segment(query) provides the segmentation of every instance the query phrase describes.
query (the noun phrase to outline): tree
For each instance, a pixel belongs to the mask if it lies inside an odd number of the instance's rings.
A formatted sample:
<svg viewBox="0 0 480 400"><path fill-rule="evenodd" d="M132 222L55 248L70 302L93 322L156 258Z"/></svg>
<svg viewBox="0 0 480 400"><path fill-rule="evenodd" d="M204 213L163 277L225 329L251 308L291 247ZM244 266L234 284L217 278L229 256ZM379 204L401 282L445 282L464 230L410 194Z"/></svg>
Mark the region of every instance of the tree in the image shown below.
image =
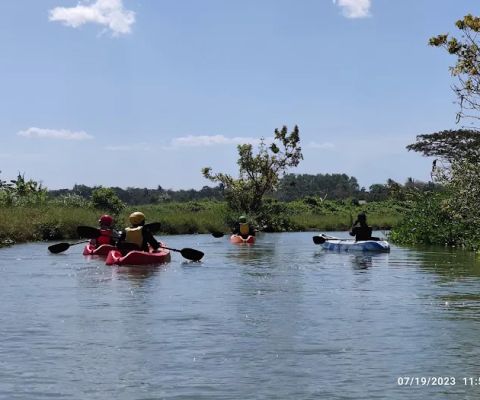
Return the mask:
<svg viewBox="0 0 480 400"><path fill-rule="evenodd" d="M306 196L319 196L323 198L334 199L341 199L357 195L359 188L358 180L345 174L318 174L314 175L304 174L286 174L280 181L278 191L275 197L281 200L289 201L302 198Z"/></svg>
<svg viewBox="0 0 480 400"><path fill-rule="evenodd" d="M480 47L477 42L480 31L480 18L468 14L463 19L456 21L456 26L461 32L461 40L447 34L443 34L430 38L429 45L445 48L450 54L457 56L456 64L450 68L452 76L456 77L459 82L452 87L457 96L460 108L457 114L457 122L464 118L469 118L480 119L480 115L477 114L480 109Z"/></svg>
<svg viewBox="0 0 480 400"><path fill-rule="evenodd" d="M456 160L468 160L472 162L480 162L480 135L478 131L474 130L469 130L462 129L458 130L446 130L429 134L423 134L416 137L416 142L405 147L410 151L421 152L425 156L431 156L439 158L450 163Z"/></svg>
<svg viewBox="0 0 480 400"><path fill-rule="evenodd" d="M374 201L382 201L387 199L389 195L389 190L387 185L385 184L372 184L369 188L369 200Z"/></svg>
<svg viewBox="0 0 480 400"><path fill-rule="evenodd" d="M274 141L268 146L262 138L256 155L251 144L242 144L237 147L239 156L237 163L239 167L239 178L236 179L227 174L221 173L212 174L210 167L203 168L202 173L205 178L223 185L227 202L232 210L250 213L260 210L265 193L276 191L281 176L283 176L288 168L297 166L303 157L301 152L299 130L296 125L289 135L287 127L283 126L282 130L274 129Z"/></svg>

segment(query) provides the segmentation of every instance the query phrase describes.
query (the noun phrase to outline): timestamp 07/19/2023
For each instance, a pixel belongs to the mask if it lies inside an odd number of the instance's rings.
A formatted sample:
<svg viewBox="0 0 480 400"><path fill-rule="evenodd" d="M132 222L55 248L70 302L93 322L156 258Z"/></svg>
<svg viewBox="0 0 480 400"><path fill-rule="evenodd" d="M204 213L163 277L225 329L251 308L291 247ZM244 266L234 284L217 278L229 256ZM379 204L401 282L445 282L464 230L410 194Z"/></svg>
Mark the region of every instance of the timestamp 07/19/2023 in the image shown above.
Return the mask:
<svg viewBox="0 0 480 400"><path fill-rule="evenodd" d="M477 377L473 376L464 377L444 376L399 376L396 382L398 386L454 386L459 384L466 386L480 386L480 376Z"/></svg>

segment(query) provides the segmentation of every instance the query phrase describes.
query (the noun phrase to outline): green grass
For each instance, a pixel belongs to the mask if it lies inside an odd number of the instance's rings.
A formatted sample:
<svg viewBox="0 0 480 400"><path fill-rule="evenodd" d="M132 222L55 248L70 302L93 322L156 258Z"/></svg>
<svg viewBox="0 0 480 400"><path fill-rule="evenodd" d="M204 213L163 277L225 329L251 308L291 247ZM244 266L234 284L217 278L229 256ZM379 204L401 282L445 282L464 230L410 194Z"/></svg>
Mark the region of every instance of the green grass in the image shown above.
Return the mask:
<svg viewBox="0 0 480 400"><path fill-rule="evenodd" d="M97 226L97 220L103 211L85 207L69 207L60 205L49 204L40 206L8 207L0 207L0 245L32 241L77 239L76 229L78 225ZM182 234L205 233L213 231L220 231L227 232L229 229L225 222L232 219L233 215L228 211L225 203L213 201L199 201L197 202L173 203L128 207L116 218L116 228L121 230L128 225L128 215L134 211L142 211L146 216L147 223L152 222L159 222L163 225L160 234ZM326 202L313 208L297 202L288 204L288 218L296 230L300 231L315 230L327 231L332 230L348 230L357 213L363 210L367 211L369 224L376 229L388 229L398 224L401 219L399 208L389 202L370 204L362 209L353 208L340 202Z"/></svg>
<svg viewBox="0 0 480 400"><path fill-rule="evenodd" d="M302 213L291 217L291 220L298 230L303 231L311 230L336 231L346 230L350 229L352 222L349 215L347 215L340 213L323 215L311 213ZM368 223L376 230L387 230L399 222L401 219L400 215L376 214L369 214Z"/></svg>
<svg viewBox="0 0 480 400"><path fill-rule="evenodd" d="M19 242L69 238L76 237L76 227L79 225L95 225L98 218L97 211L81 208L67 208L48 206L41 206L39 207L22 207L0 208L0 242L7 243L10 241Z"/></svg>

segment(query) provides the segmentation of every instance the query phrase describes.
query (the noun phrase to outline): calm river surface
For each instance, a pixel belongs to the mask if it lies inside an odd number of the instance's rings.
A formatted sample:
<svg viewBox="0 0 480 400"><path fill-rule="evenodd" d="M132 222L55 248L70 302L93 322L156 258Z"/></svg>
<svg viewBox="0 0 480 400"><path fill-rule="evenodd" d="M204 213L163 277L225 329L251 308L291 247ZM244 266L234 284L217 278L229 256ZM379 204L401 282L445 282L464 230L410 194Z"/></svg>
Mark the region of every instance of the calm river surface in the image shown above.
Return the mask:
<svg viewBox="0 0 480 400"><path fill-rule="evenodd" d="M474 386L480 376L480 260L470 253L440 249L413 250L393 246L391 253L368 256L326 252L313 244L311 233L260 234L254 246L229 244L228 235L218 240L209 235L167 236L160 238L173 248L192 247L206 252L202 263L189 263L175 252L169 265L144 269L105 266L101 258L87 258L81 255L82 245L73 246L63 254L49 254L46 243L26 244L0 250L0 399L385 399L422 398L475 399L480 397L480 386ZM449 378L436 387L433 380L422 386L421 377ZM398 384L400 376L413 378L406 387Z"/></svg>

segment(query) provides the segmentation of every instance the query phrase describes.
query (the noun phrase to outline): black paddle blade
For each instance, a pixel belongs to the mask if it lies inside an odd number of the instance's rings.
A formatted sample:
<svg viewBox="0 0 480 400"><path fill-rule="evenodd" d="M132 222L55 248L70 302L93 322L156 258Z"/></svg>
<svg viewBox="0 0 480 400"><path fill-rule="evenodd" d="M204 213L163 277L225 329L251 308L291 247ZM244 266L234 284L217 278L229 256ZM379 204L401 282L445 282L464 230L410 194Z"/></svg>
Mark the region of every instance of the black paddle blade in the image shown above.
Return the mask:
<svg viewBox="0 0 480 400"><path fill-rule="evenodd" d="M184 249L180 250L181 255L185 258L194 261L199 261L204 255L204 253L198 250L189 248L182 248Z"/></svg>
<svg viewBox="0 0 480 400"><path fill-rule="evenodd" d="M326 240L325 237L321 236L313 236L313 242L318 245L318 244L322 244L325 243Z"/></svg>
<svg viewBox="0 0 480 400"><path fill-rule="evenodd" d="M154 223L145 224L144 227L148 229L151 233L155 233L159 231L161 227L161 223L157 222L152 222Z"/></svg>
<svg viewBox="0 0 480 400"><path fill-rule="evenodd" d="M50 252L56 254L62 252L66 250L71 246L69 245L71 244L63 242L65 243L60 243L53 245L49 246L48 249Z"/></svg>
<svg viewBox="0 0 480 400"><path fill-rule="evenodd" d="M101 234L99 229L93 227L85 226L78 226L77 229L77 233L79 237L84 238L94 239L98 238Z"/></svg>
<svg viewBox="0 0 480 400"><path fill-rule="evenodd" d="M212 236L216 238L219 238L224 236L224 233L223 232L215 231L211 231Z"/></svg>

